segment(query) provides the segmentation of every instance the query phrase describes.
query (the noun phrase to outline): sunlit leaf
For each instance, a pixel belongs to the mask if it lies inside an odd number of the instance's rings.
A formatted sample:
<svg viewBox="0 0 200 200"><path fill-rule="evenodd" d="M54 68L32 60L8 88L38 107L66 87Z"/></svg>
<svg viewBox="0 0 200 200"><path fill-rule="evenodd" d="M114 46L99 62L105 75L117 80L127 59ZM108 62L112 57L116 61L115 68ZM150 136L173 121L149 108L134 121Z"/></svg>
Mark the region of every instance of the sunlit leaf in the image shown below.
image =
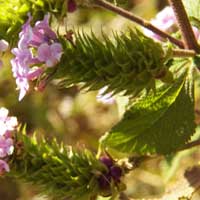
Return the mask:
<svg viewBox="0 0 200 200"><path fill-rule="evenodd" d="M167 154L174 151L189 140L191 135L193 135L195 128L194 120L193 81L191 74L191 67L185 66L180 76L175 80L174 84L167 86L169 87L163 86L154 94L149 95L141 99L132 105L129 110L125 113L124 118L112 128L110 132L102 138L102 145L125 153L137 153L141 154L152 153L158 153Z"/></svg>

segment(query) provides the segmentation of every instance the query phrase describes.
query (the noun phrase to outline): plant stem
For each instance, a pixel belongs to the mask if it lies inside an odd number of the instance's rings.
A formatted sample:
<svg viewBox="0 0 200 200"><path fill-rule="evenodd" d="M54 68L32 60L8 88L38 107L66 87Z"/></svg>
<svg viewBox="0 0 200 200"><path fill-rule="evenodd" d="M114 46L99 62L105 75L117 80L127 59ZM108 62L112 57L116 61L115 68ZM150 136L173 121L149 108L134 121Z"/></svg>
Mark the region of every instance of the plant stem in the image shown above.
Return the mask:
<svg viewBox="0 0 200 200"><path fill-rule="evenodd" d="M178 49L174 49L172 50L173 56L174 57L180 57L184 58L185 56L185 58L189 57L193 57L197 54L196 53L194 50L190 50Z"/></svg>
<svg viewBox="0 0 200 200"><path fill-rule="evenodd" d="M94 0L94 3L99 6L105 9L109 10L130 20L150 30L158 35L163 38L167 39L174 44L181 48L184 48L184 46L183 42L175 38L159 29L153 25L149 22L127 11L119 7L115 6L112 4L103 0Z"/></svg>
<svg viewBox="0 0 200 200"><path fill-rule="evenodd" d="M186 144L184 146L178 149L178 151L181 151L189 149L200 145L200 139L197 140Z"/></svg>
<svg viewBox="0 0 200 200"><path fill-rule="evenodd" d="M182 33L184 41L184 44L185 48L190 49L192 49L196 51L196 52L200 52L200 50L197 42L193 31L190 23L186 12L183 4L181 0L169 0L169 2L171 6L174 11L178 25Z"/></svg>

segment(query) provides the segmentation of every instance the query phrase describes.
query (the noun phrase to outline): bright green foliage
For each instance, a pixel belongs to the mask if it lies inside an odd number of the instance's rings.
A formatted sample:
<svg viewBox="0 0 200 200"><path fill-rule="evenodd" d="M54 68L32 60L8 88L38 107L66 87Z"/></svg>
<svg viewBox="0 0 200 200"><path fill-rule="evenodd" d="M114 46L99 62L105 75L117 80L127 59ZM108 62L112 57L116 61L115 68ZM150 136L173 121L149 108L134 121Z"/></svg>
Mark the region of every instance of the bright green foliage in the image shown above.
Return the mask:
<svg viewBox="0 0 200 200"><path fill-rule="evenodd" d="M194 18L200 19L200 5L199 7L200 3L200 0L183 0L184 5L188 15L191 16L196 17Z"/></svg>
<svg viewBox="0 0 200 200"><path fill-rule="evenodd" d="M33 21L41 19L43 19L43 16L49 12L58 16L62 16L66 11L65 0L0 0L0 40L1 38L5 39L10 42L15 42L17 39L17 34L21 29L21 27L25 22L27 18L27 13L30 12L33 17Z"/></svg>
<svg viewBox="0 0 200 200"><path fill-rule="evenodd" d="M188 14L192 24L198 28L200 28L200 0L183 0L184 5L186 10Z"/></svg>
<svg viewBox="0 0 200 200"><path fill-rule="evenodd" d="M106 92L112 91L114 93L122 92L126 95L135 96L145 88L150 89L155 87L155 79L162 78L169 73L168 69L165 65L166 57L165 53L160 44L145 36L140 32L130 30L128 34L114 35L114 40L112 41L105 35L103 33L103 42L96 38L94 34L88 35L79 33L75 34L75 43L73 46L70 41L63 39L63 45L65 50L61 61L59 64L56 77L62 80L62 85L68 87L72 84L83 83L83 87L89 90L97 90L105 86L109 86Z"/></svg>
<svg viewBox="0 0 200 200"><path fill-rule="evenodd" d="M45 194L49 194L53 198L57 200L64 199L68 198L78 200L88 200L93 198L99 193L99 188L97 179L99 175L106 171L105 166L90 152L86 150L76 151L70 148L60 147L55 140L50 144L47 143L47 141L43 140L39 143L34 137L31 138L25 135L20 135L18 136L17 143L15 153L11 161L10 160L11 171L10 175L23 180L26 182L35 184Z"/></svg>
<svg viewBox="0 0 200 200"><path fill-rule="evenodd" d="M183 68L174 83L168 86L162 86L157 90L156 94L151 94L140 99L130 107L130 108L125 114L123 119L116 125L112 129L102 140L102 144L106 147L113 148L121 152L130 153L140 153L138 154L156 153L167 154L172 152L186 143L194 132L195 128L194 121L193 80L191 74L192 67L182 66Z"/></svg>

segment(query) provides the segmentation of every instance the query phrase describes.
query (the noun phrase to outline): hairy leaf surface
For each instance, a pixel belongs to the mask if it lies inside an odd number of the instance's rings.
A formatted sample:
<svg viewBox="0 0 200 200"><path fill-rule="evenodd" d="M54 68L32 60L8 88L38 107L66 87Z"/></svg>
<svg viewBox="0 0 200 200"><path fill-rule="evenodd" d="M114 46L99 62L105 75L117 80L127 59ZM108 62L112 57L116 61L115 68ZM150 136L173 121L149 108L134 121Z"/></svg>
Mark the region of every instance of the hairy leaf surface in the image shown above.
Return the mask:
<svg viewBox="0 0 200 200"><path fill-rule="evenodd" d="M102 138L102 145L106 147L112 148L125 153L137 153L141 154L152 153L158 153L167 154L174 151L189 140L195 129L194 119L193 82L191 74L191 67L185 67L181 70L181 74L175 80L174 84L167 86L163 86L155 93L142 98L133 104L125 114L122 120L112 128L110 132Z"/></svg>

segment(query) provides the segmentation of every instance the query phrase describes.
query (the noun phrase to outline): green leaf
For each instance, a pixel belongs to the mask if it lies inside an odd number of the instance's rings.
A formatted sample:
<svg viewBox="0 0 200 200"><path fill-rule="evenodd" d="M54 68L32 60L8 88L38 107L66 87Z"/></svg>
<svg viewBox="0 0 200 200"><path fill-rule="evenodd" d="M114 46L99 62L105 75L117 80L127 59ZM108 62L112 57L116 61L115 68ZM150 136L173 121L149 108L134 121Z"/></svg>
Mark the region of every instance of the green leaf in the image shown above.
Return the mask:
<svg viewBox="0 0 200 200"><path fill-rule="evenodd" d="M194 17L189 17L190 21L192 25L198 28L200 28L200 20Z"/></svg>
<svg viewBox="0 0 200 200"><path fill-rule="evenodd" d="M190 19L192 23L196 23L194 24L193 25L197 26L195 25L199 24L200 20L199 22L200 18L200 0L183 0L184 5L188 15L189 15ZM198 20L198 24L197 22ZM197 27L199 27L198 25Z"/></svg>
<svg viewBox="0 0 200 200"><path fill-rule="evenodd" d="M110 132L101 139L103 147L108 147L126 153L140 153L138 154L157 153L167 154L174 151L189 140L195 129L194 118L194 100L192 72L191 73L192 67L185 65L181 70L180 74L172 85L167 86L161 86L155 94L151 94L135 102L125 114L122 120L112 128Z"/></svg>

